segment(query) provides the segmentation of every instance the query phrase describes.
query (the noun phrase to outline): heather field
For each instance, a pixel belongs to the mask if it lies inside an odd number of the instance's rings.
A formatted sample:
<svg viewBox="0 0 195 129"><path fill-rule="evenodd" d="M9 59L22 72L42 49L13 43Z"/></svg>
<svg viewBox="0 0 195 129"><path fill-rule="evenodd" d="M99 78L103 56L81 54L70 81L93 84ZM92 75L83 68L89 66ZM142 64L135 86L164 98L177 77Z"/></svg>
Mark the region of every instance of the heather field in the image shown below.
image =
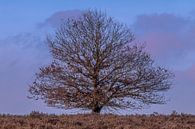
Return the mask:
<svg viewBox="0 0 195 129"><path fill-rule="evenodd" d="M108 114L104 115L87 114L79 115L49 115L36 112L32 112L31 114L23 116L5 115L1 115L0 118L0 129L195 129L195 115L185 114L181 114L173 113L170 115L163 115L155 113L150 115L132 115L124 116Z"/></svg>

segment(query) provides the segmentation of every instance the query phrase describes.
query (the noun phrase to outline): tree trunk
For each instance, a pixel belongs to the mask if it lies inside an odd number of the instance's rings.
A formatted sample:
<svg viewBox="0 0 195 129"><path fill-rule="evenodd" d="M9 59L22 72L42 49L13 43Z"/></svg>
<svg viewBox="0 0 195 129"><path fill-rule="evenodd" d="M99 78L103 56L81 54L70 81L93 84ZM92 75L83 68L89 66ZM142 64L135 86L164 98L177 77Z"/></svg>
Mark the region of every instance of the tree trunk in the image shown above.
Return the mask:
<svg viewBox="0 0 195 129"><path fill-rule="evenodd" d="M96 106L96 107L92 109L92 113L99 114L100 114L102 107Z"/></svg>

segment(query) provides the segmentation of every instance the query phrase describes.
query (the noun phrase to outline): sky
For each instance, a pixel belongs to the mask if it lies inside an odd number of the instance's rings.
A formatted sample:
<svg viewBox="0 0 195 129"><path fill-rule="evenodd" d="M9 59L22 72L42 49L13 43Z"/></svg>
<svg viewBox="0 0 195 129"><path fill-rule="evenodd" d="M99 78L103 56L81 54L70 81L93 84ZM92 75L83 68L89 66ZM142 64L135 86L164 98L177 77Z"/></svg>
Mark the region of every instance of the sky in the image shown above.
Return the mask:
<svg viewBox="0 0 195 129"><path fill-rule="evenodd" d="M27 98L29 85L32 83L35 77L35 73L38 72L40 67L49 64L52 60L45 41L46 36L56 29L62 19L77 17L86 9L96 9L106 12L108 16L110 16L122 23L127 24L135 35L136 39L135 41L139 43L145 43L147 51L151 54L156 64L166 67L174 72L175 76L172 87L165 95L168 103L164 105L152 105L141 110L120 111L119 114L140 113L150 113L157 112L165 114L170 113L174 110L178 112L195 114L195 103L193 99L195 98L195 0L124 0L60 0L56 1L52 0L0 0L0 113L5 114L27 114L33 111L39 111L49 113L74 113L74 111L65 112L64 110L48 107L41 101L35 101Z"/></svg>

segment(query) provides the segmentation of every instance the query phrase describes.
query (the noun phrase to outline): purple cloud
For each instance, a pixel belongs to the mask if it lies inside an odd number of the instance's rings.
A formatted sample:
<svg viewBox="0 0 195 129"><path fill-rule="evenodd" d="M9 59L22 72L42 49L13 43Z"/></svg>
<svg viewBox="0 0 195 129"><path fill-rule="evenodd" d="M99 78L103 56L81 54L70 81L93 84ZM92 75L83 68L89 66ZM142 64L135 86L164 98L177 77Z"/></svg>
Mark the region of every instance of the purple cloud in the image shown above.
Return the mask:
<svg viewBox="0 0 195 129"><path fill-rule="evenodd" d="M177 16L170 14L152 14L150 15L141 15L137 16L137 20L135 24L135 26L138 30L140 28L143 30L141 31L150 32L154 32L158 31L163 32L174 32L174 33L181 30L185 29L187 23L188 25L189 21L189 20L185 18Z"/></svg>
<svg viewBox="0 0 195 129"><path fill-rule="evenodd" d="M143 110L143 113L148 112L150 113L154 111L171 112L172 110L176 110L180 112L189 112L194 113L195 105L188 101L195 96L193 92L195 83L194 79L195 75L195 56L195 21L193 18L189 18L167 14L154 14L150 15L144 15L138 16L134 24L135 33L139 41L146 41L147 43L146 47L152 54L159 64L165 65L174 70L176 74L176 77L173 89L167 94L171 100L167 105L159 106L152 106L152 108L148 110ZM64 20L68 18L77 18L84 12L77 10L70 10L68 11L64 11L56 12L41 23L35 32L19 34L0 41L0 69L1 73L0 82L0 102L4 104L0 108L0 112L9 113L25 114L33 110L38 110L47 112L62 112L62 110L56 110L48 108L42 102L31 101L26 98L28 94L28 85L33 81L34 75L38 70L40 66L45 65L50 62L50 56L48 52L46 44L44 43L45 35L45 28L48 33L50 27L56 27Z"/></svg>
<svg viewBox="0 0 195 129"><path fill-rule="evenodd" d="M187 85L191 85L189 86L195 87L195 64L193 65L187 69L182 71L177 71L176 73L177 77L176 75L177 80L180 84Z"/></svg>
<svg viewBox="0 0 195 129"><path fill-rule="evenodd" d="M29 110L34 110L29 105L33 106L27 98L28 92L28 86L32 81L34 77L35 72L37 72L40 66L45 64L49 62L49 58L48 53L42 39L37 35L30 33L25 33L23 34L19 34L15 36L8 37L8 38L0 41L0 69L1 73L0 78L0 102L3 103L0 107L0 112L9 113L21 113L19 114L30 112Z"/></svg>
<svg viewBox="0 0 195 129"><path fill-rule="evenodd" d="M33 110L37 110L45 112L52 112L59 113L63 111L47 108L46 105L39 101L38 102L31 100L27 99L28 93L28 87L32 82L34 80L35 74L41 66L47 65L51 61L50 58L51 57L48 51L47 45L45 43L46 36L45 31L50 32L50 27L54 27L61 23L61 19L74 18L80 15L82 11L75 10L69 11L63 11L55 13L44 21L42 24L43 27L34 29L34 32L25 33L21 33L13 36L8 37L5 39L0 40L0 69L1 73L0 78L0 102L3 103L0 107L0 112L6 113L21 114L25 114L30 112Z"/></svg>
<svg viewBox="0 0 195 129"><path fill-rule="evenodd" d="M63 21L69 19L67 18L74 19L75 19L81 16L84 11L78 10L69 10L67 11L60 11L55 13L46 19L43 23L39 23L38 26L42 26L43 27L45 26L58 27Z"/></svg>
<svg viewBox="0 0 195 129"><path fill-rule="evenodd" d="M195 21L193 17L186 17L178 16L170 14L153 14L149 15L144 15L138 16L134 25L134 29L136 33L137 40L142 42L146 42L147 49L152 55L155 59L160 65L164 65L173 70L176 76L175 78L173 87L168 94L170 98L170 102L166 105L162 106L162 110L167 111L171 109L180 112L189 112L194 113L195 105L191 101L195 96L194 92L195 90L195 50Z"/></svg>
<svg viewBox="0 0 195 129"><path fill-rule="evenodd" d="M195 42L194 44L195 38L195 21L191 18L187 17L183 17L170 14L154 14L150 15L144 15L138 16L135 23L134 22L134 27L138 40L147 42L147 49L151 52L154 57L159 58L161 64L162 62L170 64L174 62L174 61L180 64L184 64L181 62L185 61L191 64L195 63L195 59L188 61L188 59L189 53L193 53L195 50Z"/></svg>
<svg viewBox="0 0 195 129"><path fill-rule="evenodd" d="M51 62L50 55L48 51L47 47L43 39L39 36L33 33L22 33L24 34L19 34L0 41L0 69L1 73L0 78L0 101L2 104L0 107L0 112L4 113L15 114L26 114L32 111L36 111L52 113L59 113L59 114L63 112L63 110L53 109L55 108L50 108L45 104L41 101L36 101L28 99L27 96L29 95L28 91L29 87L28 86L33 82L35 77L35 73L39 71L39 68L48 64Z"/></svg>

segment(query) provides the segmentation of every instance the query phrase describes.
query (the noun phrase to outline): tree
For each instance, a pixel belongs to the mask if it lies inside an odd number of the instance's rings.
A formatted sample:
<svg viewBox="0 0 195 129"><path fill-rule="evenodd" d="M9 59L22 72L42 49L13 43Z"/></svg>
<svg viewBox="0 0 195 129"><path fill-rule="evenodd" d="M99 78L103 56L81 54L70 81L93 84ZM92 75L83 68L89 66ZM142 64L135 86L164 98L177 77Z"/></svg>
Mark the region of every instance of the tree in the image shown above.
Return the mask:
<svg viewBox="0 0 195 129"><path fill-rule="evenodd" d="M134 36L128 27L123 24L117 22L112 18L101 12L95 11L87 11L79 19L70 19L63 23L59 29L56 32L54 37L47 40L53 58L53 62L48 66L40 68L40 72L36 74L36 78L34 82L30 87L29 91L32 96L30 97L37 99L43 99L49 106L67 109L77 108L84 109L89 109L98 114L104 108L115 109L138 108L151 104L161 104L165 103L164 97L162 92L170 89L172 73L164 68L155 66L150 54L147 53L142 45L133 44Z"/></svg>

